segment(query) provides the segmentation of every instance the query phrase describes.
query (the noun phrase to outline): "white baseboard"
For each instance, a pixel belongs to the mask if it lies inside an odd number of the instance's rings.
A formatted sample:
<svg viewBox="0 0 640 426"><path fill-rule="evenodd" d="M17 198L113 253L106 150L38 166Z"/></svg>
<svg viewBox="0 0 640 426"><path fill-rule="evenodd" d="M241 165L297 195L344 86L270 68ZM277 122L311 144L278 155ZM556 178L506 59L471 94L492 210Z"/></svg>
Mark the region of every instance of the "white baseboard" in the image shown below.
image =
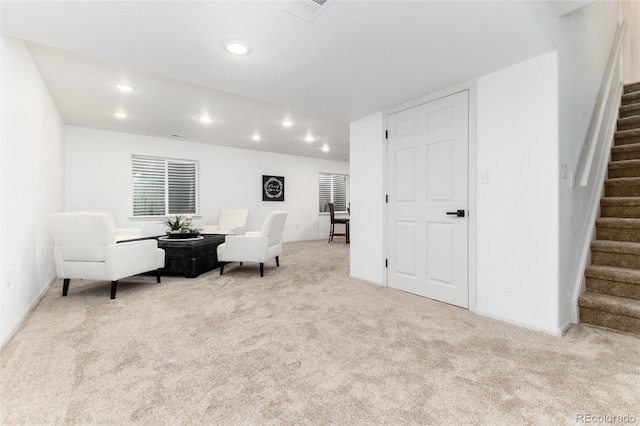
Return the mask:
<svg viewBox="0 0 640 426"><path fill-rule="evenodd" d="M350 274L349 276L350 278L354 278L364 282L378 286L386 287L387 286L383 283L372 281L368 279L363 278L353 274Z"/></svg>
<svg viewBox="0 0 640 426"><path fill-rule="evenodd" d="M24 320L27 316L35 307L46 293L57 278L57 274L53 274L46 284L36 296L32 302L16 320L14 323L0 340L0 347L4 347L4 346L14 335Z"/></svg>
<svg viewBox="0 0 640 426"><path fill-rule="evenodd" d="M564 325L565 326L561 328L561 336L563 336L574 323L573 323L569 321L569 322Z"/></svg>
<svg viewBox="0 0 640 426"><path fill-rule="evenodd" d="M525 321L516 321L511 319L498 316L477 310L475 313L484 316L500 321L504 322L536 331L540 331L559 337L561 337L568 327L567 325L564 329L558 328L550 327L536 323L532 323Z"/></svg>

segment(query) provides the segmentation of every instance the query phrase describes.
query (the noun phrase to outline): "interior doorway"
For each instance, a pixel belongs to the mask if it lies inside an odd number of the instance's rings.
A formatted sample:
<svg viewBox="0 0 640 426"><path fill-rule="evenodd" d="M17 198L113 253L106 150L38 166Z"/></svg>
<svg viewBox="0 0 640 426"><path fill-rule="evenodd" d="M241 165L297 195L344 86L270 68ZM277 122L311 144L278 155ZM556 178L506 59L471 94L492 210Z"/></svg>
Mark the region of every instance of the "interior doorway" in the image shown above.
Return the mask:
<svg viewBox="0 0 640 426"><path fill-rule="evenodd" d="M469 152L470 130L469 90L462 91L389 114L387 118L387 219L387 283L391 287L466 308L470 307L469 268L469 198Z"/></svg>

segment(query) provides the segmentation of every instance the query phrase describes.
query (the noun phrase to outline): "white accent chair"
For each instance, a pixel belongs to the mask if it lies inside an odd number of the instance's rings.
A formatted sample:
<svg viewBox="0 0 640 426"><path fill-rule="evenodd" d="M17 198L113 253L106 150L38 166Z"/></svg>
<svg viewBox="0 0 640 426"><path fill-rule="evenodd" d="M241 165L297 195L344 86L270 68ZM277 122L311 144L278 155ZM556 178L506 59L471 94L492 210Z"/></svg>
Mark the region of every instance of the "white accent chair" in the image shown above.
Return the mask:
<svg viewBox="0 0 640 426"><path fill-rule="evenodd" d="M217 225L209 225L202 227L201 232L203 234L226 234L243 235L248 229L248 209L222 209L219 218Z"/></svg>
<svg viewBox="0 0 640 426"><path fill-rule="evenodd" d="M129 240L142 238L144 237L142 229L134 228L115 228L116 240L118 242ZM78 213L103 213L112 216L108 211L100 210L79 210L73 212Z"/></svg>
<svg viewBox="0 0 640 426"><path fill-rule="evenodd" d="M261 231L247 232L243 235L227 235L224 243L217 247L217 254L220 265L220 275L223 275L225 263L234 262L238 262L242 265L243 262L256 262L260 263L260 276L264 277L264 263L268 260L275 258L277 267L279 267L279 258L282 248L282 234L287 213L283 211L269 213L264 223Z"/></svg>
<svg viewBox="0 0 640 426"><path fill-rule="evenodd" d="M164 250L158 248L156 240L152 239L118 243L116 238L115 223L111 215L106 212L68 212L51 214L49 220L54 242L54 254L57 276L64 280L62 296L67 296L70 279L90 279L111 281L111 299L115 299L118 280L127 277L151 271L157 271L157 283L161 282L159 269L164 267L165 259Z"/></svg>
<svg viewBox="0 0 640 426"><path fill-rule="evenodd" d="M115 228L116 237L116 241L118 242L130 240L135 239L142 238L144 237L142 229L130 228Z"/></svg>

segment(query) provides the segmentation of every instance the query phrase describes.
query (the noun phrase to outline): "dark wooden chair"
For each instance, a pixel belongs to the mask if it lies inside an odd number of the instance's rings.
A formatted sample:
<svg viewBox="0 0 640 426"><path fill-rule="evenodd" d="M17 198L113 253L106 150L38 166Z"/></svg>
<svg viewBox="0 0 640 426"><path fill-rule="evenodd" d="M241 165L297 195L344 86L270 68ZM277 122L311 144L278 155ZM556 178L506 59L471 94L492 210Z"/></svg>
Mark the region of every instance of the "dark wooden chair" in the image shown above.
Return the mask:
<svg viewBox="0 0 640 426"><path fill-rule="evenodd" d="M346 243L350 243L349 234L349 223L350 219L335 218L335 211L333 203L329 203L330 219L330 234L328 242L332 242L334 236L344 236L346 239ZM345 227L344 233L335 233L335 224L344 225Z"/></svg>

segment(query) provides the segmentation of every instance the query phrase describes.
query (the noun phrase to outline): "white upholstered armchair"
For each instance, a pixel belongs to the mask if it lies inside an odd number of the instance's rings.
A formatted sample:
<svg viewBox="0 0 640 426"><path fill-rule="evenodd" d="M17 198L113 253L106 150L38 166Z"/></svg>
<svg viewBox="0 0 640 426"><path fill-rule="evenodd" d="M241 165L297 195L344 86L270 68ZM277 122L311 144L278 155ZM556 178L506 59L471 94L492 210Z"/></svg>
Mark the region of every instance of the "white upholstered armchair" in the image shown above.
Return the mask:
<svg viewBox="0 0 640 426"><path fill-rule="evenodd" d="M90 279L111 281L111 299L115 299L118 280L126 277L151 271L157 271L157 282L160 283L159 269L164 267L165 258L164 250L157 248L157 241L152 239L117 243L114 220L109 213L103 212L69 212L50 214L49 221L54 240L54 254L57 276L64 280L62 296L67 296L70 279Z"/></svg>
<svg viewBox="0 0 640 426"><path fill-rule="evenodd" d="M248 209L222 209L218 221L218 225L208 225L201 228L201 233L206 234L228 234L243 235L248 229Z"/></svg>
<svg viewBox="0 0 640 426"><path fill-rule="evenodd" d="M220 271L221 276L224 271L224 264L230 262L256 262L260 263L260 276L264 277L264 263L268 260L275 258L277 267L279 267L279 257L282 247L282 234L287 213L283 211L269 213L264 223L261 231L251 232L247 232L243 235L227 235L224 243L217 247L217 251L218 261L221 262Z"/></svg>
<svg viewBox="0 0 640 426"><path fill-rule="evenodd" d="M129 240L142 238L144 237L142 229L134 228L115 228L116 240L117 242ZM73 213L102 213L106 214L110 217L112 217L108 211L100 210L78 210Z"/></svg>
<svg viewBox="0 0 640 426"><path fill-rule="evenodd" d="M142 229L132 228L115 228L116 237L116 241L121 242L119 241L124 241L134 239L142 238L144 237Z"/></svg>

